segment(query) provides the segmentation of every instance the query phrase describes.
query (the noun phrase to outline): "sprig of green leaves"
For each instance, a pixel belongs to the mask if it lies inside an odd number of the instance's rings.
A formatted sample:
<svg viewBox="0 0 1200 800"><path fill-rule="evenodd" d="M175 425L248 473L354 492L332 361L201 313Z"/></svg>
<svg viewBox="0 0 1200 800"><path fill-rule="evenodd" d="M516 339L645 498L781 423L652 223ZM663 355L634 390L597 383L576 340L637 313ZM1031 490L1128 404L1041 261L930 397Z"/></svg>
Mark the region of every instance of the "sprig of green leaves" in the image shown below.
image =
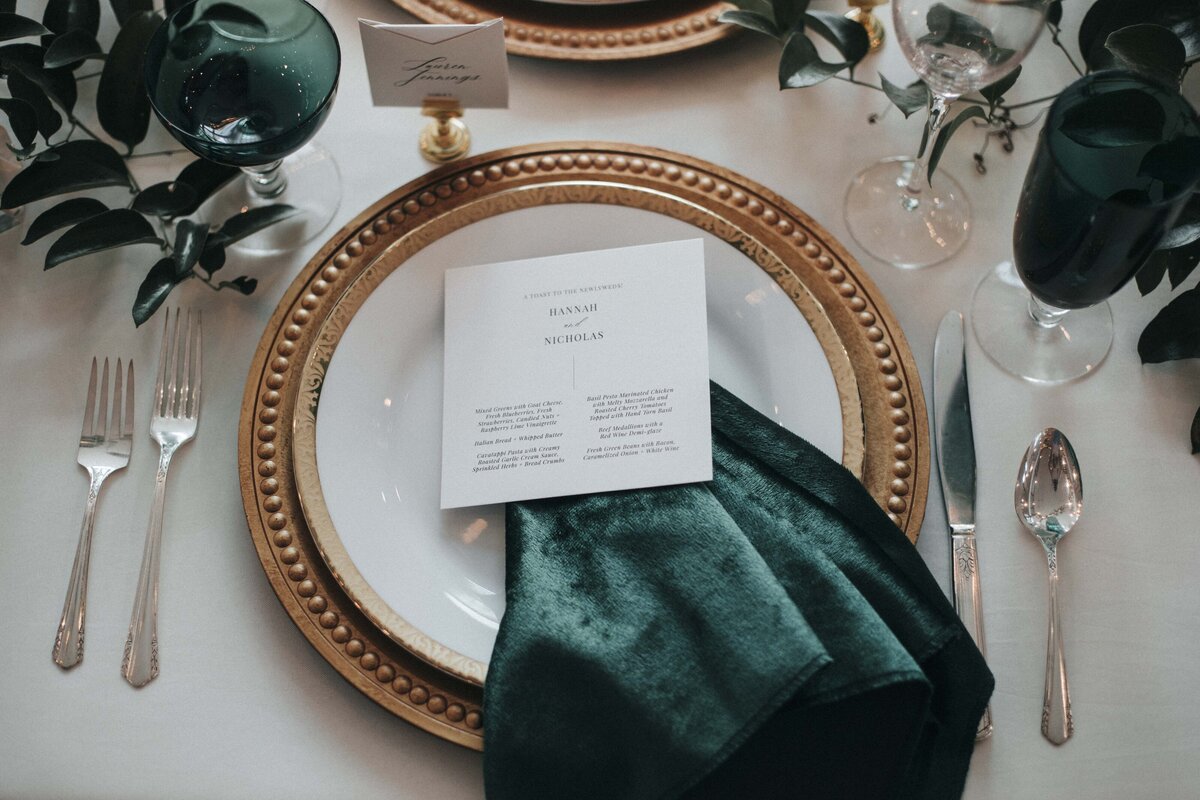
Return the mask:
<svg viewBox="0 0 1200 800"><path fill-rule="evenodd" d="M231 288L245 295L254 291L257 281L246 276L215 282L213 275L225 265L227 246L297 212L292 207L278 203L236 215L211 231L208 224L189 219L211 195L239 174L237 169L198 159L185 166L174 180L140 188L125 162L148 133L152 107L143 86L143 61L146 45L164 19L150 0L109 0L120 28L107 54L96 38L100 28L101 0L48 0L40 21L16 14L14 0L0 0L0 71L11 96L0 100L0 110L16 144L12 151L27 164L0 194L0 208L10 209L69 194L124 186L133 196L127 207L112 208L93 196L74 197L56 202L33 218L21 243L27 246L55 233L58 237L46 251L45 270L91 254L136 245L155 245L160 255L141 284L132 310L135 325L146 322L178 284L195 277L215 289ZM96 94L96 115L104 134L125 147L124 155L87 129L74 113L78 96L75 73L86 61L104 61ZM261 20L235 4L217 3L207 13L231 18L248 25L262 25ZM164 8L168 14L183 3L169 0ZM174 224L174 237L165 233ZM89 138L72 138L81 132Z"/></svg>

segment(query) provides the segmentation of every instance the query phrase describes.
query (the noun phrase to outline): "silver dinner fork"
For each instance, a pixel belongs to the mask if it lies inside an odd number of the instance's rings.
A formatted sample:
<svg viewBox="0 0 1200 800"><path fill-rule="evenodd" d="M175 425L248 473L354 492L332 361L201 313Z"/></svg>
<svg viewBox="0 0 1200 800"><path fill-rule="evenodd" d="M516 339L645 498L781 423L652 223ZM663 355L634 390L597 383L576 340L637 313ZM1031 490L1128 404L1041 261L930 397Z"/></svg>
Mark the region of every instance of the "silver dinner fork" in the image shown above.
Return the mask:
<svg viewBox="0 0 1200 800"><path fill-rule="evenodd" d="M157 607L161 538L167 474L172 456L181 445L191 440L196 433L201 393L201 321L199 312L188 311L182 335L180 329L180 312L177 308L172 329L170 310L166 312L150 429L151 437L161 446L155 485L155 492L122 668L124 679L135 687L143 686L158 676Z"/></svg>
<svg viewBox="0 0 1200 800"><path fill-rule="evenodd" d="M123 387L122 362L117 360L112 398L111 418L108 413L109 391L109 360L104 359L99 394L99 408L97 414L97 359L93 358L77 458L77 462L90 473L89 489L83 522L52 654L54 662L65 670L76 666L83 658L86 598L91 546L98 495L104 480L112 473L128 465L131 449L134 407L133 363L128 363L128 375Z"/></svg>

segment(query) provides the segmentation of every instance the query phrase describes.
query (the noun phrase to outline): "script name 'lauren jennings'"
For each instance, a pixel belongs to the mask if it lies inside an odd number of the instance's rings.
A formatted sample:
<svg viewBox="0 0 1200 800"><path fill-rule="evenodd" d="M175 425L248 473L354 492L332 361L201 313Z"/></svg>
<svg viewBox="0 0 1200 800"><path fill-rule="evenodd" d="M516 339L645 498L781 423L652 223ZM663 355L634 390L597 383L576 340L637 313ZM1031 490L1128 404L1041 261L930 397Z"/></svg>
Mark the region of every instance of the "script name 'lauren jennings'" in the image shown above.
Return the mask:
<svg viewBox="0 0 1200 800"><path fill-rule="evenodd" d="M544 337L544 345L550 345L563 344L599 340L604 338L604 331L595 331L593 332L584 332L564 334Z"/></svg>

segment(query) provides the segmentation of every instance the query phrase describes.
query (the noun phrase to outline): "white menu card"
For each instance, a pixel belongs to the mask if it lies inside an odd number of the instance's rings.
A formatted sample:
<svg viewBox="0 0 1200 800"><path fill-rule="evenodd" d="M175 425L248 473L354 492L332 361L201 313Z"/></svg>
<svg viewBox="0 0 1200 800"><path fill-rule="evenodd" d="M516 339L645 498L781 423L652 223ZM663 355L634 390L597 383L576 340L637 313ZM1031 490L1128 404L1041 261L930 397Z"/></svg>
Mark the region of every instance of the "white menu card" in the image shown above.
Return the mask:
<svg viewBox="0 0 1200 800"><path fill-rule="evenodd" d="M451 269L445 272L445 350L441 508L447 508L712 480L703 241L697 239Z"/></svg>

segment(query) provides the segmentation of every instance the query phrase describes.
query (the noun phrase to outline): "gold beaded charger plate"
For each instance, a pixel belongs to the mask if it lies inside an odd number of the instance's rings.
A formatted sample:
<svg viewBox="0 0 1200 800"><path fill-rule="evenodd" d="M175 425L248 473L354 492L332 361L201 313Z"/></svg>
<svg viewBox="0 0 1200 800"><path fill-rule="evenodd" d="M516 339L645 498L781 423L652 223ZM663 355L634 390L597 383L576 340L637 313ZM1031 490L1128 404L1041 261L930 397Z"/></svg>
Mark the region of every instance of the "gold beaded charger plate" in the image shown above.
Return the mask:
<svg viewBox="0 0 1200 800"><path fill-rule="evenodd" d="M397 5L423 21L436 24L475 23L502 17L507 51L512 54L559 60L588 61L637 59L684 51L734 35L740 28L719 22L720 12L734 7L728 3L709 0L647 0L643 2L599 2L588 0L573 3L536 0L393 0Z"/></svg>
<svg viewBox="0 0 1200 800"><path fill-rule="evenodd" d="M617 144L557 143L500 150L440 168L385 197L336 234L292 283L264 332L247 382L239 438L239 468L250 534L271 585L301 632L338 672L378 704L427 731L468 747L482 748L481 686L488 652L450 645L446 629L433 636L422 626L482 624L502 613L503 520L501 507L438 512L436 500L420 494L436 483L440 442L440 274L450 266L677 238L705 238L713 377L755 406L812 441L853 471L914 542L924 513L930 456L924 402L910 350L884 299L845 250L803 212L759 185L715 165L665 151ZM476 594L432 596L399 614L388 591L447 566L462 571L449 579ZM382 494L371 511L385 524L340 529L326 494L352 507L359 487ZM405 530L379 508L427 505L415 518L441 521ZM423 605L443 607L440 621L413 624ZM365 467L373 458L388 461L383 479ZM350 466L327 475L330 464Z"/></svg>

